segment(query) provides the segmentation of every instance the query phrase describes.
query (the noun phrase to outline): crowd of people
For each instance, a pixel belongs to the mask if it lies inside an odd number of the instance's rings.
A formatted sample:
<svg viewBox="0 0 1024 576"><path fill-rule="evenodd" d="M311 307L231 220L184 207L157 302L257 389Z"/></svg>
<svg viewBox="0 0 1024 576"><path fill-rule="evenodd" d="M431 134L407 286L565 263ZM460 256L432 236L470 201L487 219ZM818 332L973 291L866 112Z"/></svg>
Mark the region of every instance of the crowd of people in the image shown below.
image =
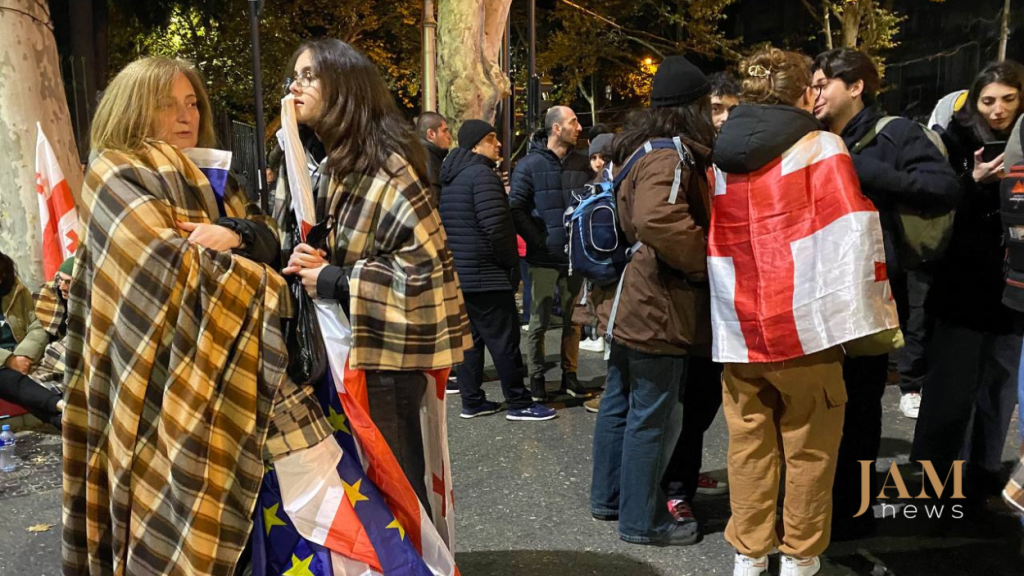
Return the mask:
<svg viewBox="0 0 1024 576"><path fill-rule="evenodd" d="M903 415L917 420L911 458L944 473L963 460L968 500L1001 493L1024 513L1023 471L1006 483L1000 460L1018 395L1024 307L1024 224L1006 190L1021 159L1024 71L1011 61L986 65L947 125L924 126L885 114L876 103L882 80L871 57L847 48L813 57L769 47L757 49L731 73L707 75L682 56L667 57L654 76L649 106L630 115L620 132L593 126L585 150L581 123L569 106L552 107L505 184L496 169L503 145L487 120L423 113L412 126L401 116L377 68L354 47L336 40L316 40L296 49L286 84L302 148L293 164L284 134L271 157L274 213L263 215L233 181L216 190L187 151L215 146L210 102L197 71L184 61L146 57L124 68L107 87L92 124L91 156L82 193L81 248L33 298L6 255L0 255L0 395L62 429L64 453L63 563L66 574L229 574L257 561L284 571L301 557L270 558L271 530L316 549L355 558L384 573L386 548L365 557L306 525L295 507L256 506L270 492L287 496L290 472L324 454L338 454L319 474L351 503L349 522L366 494L381 494L403 541L418 510L421 561L452 565L445 419L423 417L435 396L457 392L466 420L504 411L508 421L546 421L558 416L550 401L565 393L596 414L589 512L599 521L616 521L620 539L635 544L689 545L701 538L692 507L696 493L728 494L732 513L724 537L736 549L735 576L758 576L778 549L784 576L813 576L831 540L870 535L878 520L861 508L861 463L879 458L884 392L896 357ZM616 222L629 255L616 284L598 286L573 269L565 218L596 184L615 178ZM344 370L301 382L291 366L303 301L339 304L349 331ZM703 436L721 409L729 430L728 481L701 473ZM577 376L580 349L605 353L607 372L603 391L583 386ZM554 391L547 386L545 336L559 329L561 379ZM485 351L493 358L505 402L489 400L483 391ZM295 170L310 178L316 214L302 214ZM364 460L358 482L337 461L350 452ZM868 493L877 496L884 482L872 471ZM922 488L949 499L938 479ZM321 323L315 336L328 340L335 334ZM381 460L367 445L387 446ZM374 470L399 471L382 481Z"/></svg>

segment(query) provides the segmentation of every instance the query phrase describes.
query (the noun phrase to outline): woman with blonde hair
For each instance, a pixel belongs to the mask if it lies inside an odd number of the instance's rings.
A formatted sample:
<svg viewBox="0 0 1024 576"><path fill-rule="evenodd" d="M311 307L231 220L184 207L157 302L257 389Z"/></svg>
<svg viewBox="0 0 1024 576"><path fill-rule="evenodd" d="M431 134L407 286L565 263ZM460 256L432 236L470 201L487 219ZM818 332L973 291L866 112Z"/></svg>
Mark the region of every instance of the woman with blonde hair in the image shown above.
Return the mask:
<svg viewBox="0 0 1024 576"><path fill-rule="evenodd" d="M65 574L232 574L245 545L265 461L321 441L330 431L315 400L284 376L287 354L279 322L287 298L283 281L269 265L279 254L273 230L245 217L245 200L230 188L219 199L204 175L182 150L214 144L209 103L198 74L187 62L163 58L145 58L131 63L112 80L96 113L92 131L93 160L87 172L82 197L82 235L69 296L64 453L63 561Z"/></svg>
<svg viewBox="0 0 1024 576"><path fill-rule="evenodd" d="M860 191L855 169L841 138L826 131L812 114L817 95L812 88L809 57L768 47L758 51L741 64L744 77L741 103L723 126L714 151L714 162L726 176L717 186L709 237L708 266L712 291L713 360L724 363L723 409L729 430L728 469L732 515L724 536L736 549L734 576L757 576L767 570L767 555L776 547L782 554L782 576L811 576L820 570L819 556L830 542L831 493L847 398L842 371L844 351L854 341L897 326L887 280L877 272L884 258L878 213ZM786 494L780 527L776 527L781 461L786 462Z"/></svg>

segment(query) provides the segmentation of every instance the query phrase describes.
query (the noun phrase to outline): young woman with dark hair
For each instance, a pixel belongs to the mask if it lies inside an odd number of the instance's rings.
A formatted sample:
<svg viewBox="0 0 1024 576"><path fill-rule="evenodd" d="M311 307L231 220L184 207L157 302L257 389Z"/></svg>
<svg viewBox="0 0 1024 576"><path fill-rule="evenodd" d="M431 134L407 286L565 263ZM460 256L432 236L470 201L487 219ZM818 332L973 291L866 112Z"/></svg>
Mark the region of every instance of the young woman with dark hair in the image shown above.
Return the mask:
<svg viewBox="0 0 1024 576"><path fill-rule="evenodd" d="M966 106L956 114L942 135L953 168L959 178L962 195L955 214L952 237L943 260L939 264L925 308L937 321L930 345L930 361L910 458L931 461L939 474L945 474L955 460L966 460L966 495L972 499L998 493L1004 483L1001 477L1001 455L1016 402L1016 384L1022 344L1020 317L1003 304L1005 249L1000 211L1000 183L1004 173L1004 155L990 149L1009 139L1012 128L1023 112L1024 72L1019 64L1009 61L988 65L973 82Z"/></svg>
<svg viewBox="0 0 1024 576"><path fill-rule="evenodd" d="M710 200L706 173L716 132L711 122L710 86L705 76L682 56L671 56L662 63L654 78L651 107L634 114L614 140L612 156L617 168L635 154L641 154L617 192L618 215L628 243L638 247L624 271L616 298L616 290L593 292L600 334L606 333L612 323L606 390L601 399L595 427L593 451L594 464L590 500L592 517L601 520L618 520L619 539L635 544L688 545L697 541L700 529L684 501L685 515L665 505L668 500L661 483L684 419L679 394L686 381L693 353L706 355L710 342L710 307L707 287L706 232L710 215ZM645 142L675 138L671 148L660 148L644 153Z"/></svg>
<svg viewBox="0 0 1024 576"><path fill-rule="evenodd" d="M401 116L379 72L364 54L344 42L330 39L304 43L296 52L290 89L295 98L297 121L312 128L326 149L322 178L330 179L316 199L316 220L334 223L326 251L298 244L283 272L298 275L311 297L341 302L348 313L354 337L347 365L365 374L369 416L390 447L424 508L430 513L432 500L425 479L424 433L419 413L426 394L436 394L433 374L463 361L463 350L471 344L466 311L445 233L430 199L423 150L409 124ZM435 502L438 514L444 510L447 494ZM431 429L427 434L444 435L445 430Z"/></svg>
<svg viewBox="0 0 1024 576"><path fill-rule="evenodd" d="M0 251L0 399L20 405L41 420L59 427L64 404L61 394L44 387L28 376L42 357L48 342L48 335L36 317L31 293L18 279L15 266L11 258Z"/></svg>

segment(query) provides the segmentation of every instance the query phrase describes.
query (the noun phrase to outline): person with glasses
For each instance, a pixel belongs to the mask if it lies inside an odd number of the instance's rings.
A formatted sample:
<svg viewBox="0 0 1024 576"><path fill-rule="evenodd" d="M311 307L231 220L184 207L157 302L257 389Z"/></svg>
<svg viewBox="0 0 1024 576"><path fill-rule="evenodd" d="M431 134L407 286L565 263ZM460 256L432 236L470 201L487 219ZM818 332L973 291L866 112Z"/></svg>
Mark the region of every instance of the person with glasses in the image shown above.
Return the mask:
<svg viewBox="0 0 1024 576"><path fill-rule="evenodd" d="M863 192L879 210L885 246L886 274L892 287L906 342L899 361L902 396L899 409L909 418L917 418L921 397L921 384L926 373L925 346L930 332L923 306L931 283L932 263L914 262L902 248L904 241L900 213L909 209L928 214L948 213L956 204L959 194L957 178L941 151L917 123L899 117L882 124L885 113L875 104L880 82L879 72L869 56L856 50L843 48L826 52L818 56L812 68L816 100L813 113L832 133L841 136L850 152ZM888 377L888 354L847 359L843 367L849 399L833 494L835 508L833 534L840 540L863 536L873 530L874 518L870 513L854 518L859 506L860 482L859 461L876 460L882 435L882 400ZM880 487L876 475L872 475L870 494L877 494Z"/></svg>

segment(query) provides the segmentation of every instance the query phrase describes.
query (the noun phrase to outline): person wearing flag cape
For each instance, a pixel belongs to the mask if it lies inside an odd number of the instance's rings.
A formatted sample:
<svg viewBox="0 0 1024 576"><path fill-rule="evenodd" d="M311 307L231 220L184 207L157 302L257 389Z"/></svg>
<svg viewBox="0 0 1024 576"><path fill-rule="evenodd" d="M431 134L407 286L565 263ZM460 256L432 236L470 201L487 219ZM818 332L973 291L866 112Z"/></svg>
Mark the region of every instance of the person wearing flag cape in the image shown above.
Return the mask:
<svg viewBox="0 0 1024 576"><path fill-rule="evenodd" d="M282 128L278 138L284 157L276 198L284 221L294 220L298 242L282 272L295 277L312 298L330 366L323 381L316 385L317 395L334 429L334 436L311 450L278 460L265 477L257 510L253 550L253 575L297 573L321 576L379 574L454 575L454 502L447 442L444 390L450 367L462 361L464 349L471 344L465 308L451 253L437 212L430 200L422 148L401 116L378 70L360 51L338 40L317 40L302 45L293 55L288 95L282 102ZM299 128L312 129L326 151L326 159L313 170ZM314 237L327 230L327 242L314 246Z"/></svg>
<svg viewBox="0 0 1024 576"><path fill-rule="evenodd" d="M67 404L63 424L63 570L66 575L202 575L233 574L252 528L251 514L267 463L317 444L330 434L330 428L315 398L286 377L287 352L280 324L289 307L283 280L270 265L280 256L274 231L256 218L246 218L247 208L236 188L214 189L224 180L203 172L189 156L193 147L213 145L210 104L197 72L186 62L164 58L144 58L129 65L111 81L97 110L90 135L93 155L82 193L81 243L77 251L69 296L65 378Z"/></svg>
<svg viewBox="0 0 1024 576"><path fill-rule="evenodd" d="M716 179L708 246L708 265L711 289L714 361L724 363L723 411L729 430L728 469L732 515L724 536L736 550L734 575L754 576L767 570L767 555L776 547L782 554L783 576L811 576L821 569L819 557L830 544L831 493L847 398L842 371L844 355L884 353L898 342L898 320L887 277L879 214L862 192L852 160L841 138L826 131L812 114L817 94L811 86L810 59L800 54L767 47L755 52L740 67L745 74L741 103L722 127L713 158L725 177ZM785 461L785 500L780 524L776 523L781 461Z"/></svg>

